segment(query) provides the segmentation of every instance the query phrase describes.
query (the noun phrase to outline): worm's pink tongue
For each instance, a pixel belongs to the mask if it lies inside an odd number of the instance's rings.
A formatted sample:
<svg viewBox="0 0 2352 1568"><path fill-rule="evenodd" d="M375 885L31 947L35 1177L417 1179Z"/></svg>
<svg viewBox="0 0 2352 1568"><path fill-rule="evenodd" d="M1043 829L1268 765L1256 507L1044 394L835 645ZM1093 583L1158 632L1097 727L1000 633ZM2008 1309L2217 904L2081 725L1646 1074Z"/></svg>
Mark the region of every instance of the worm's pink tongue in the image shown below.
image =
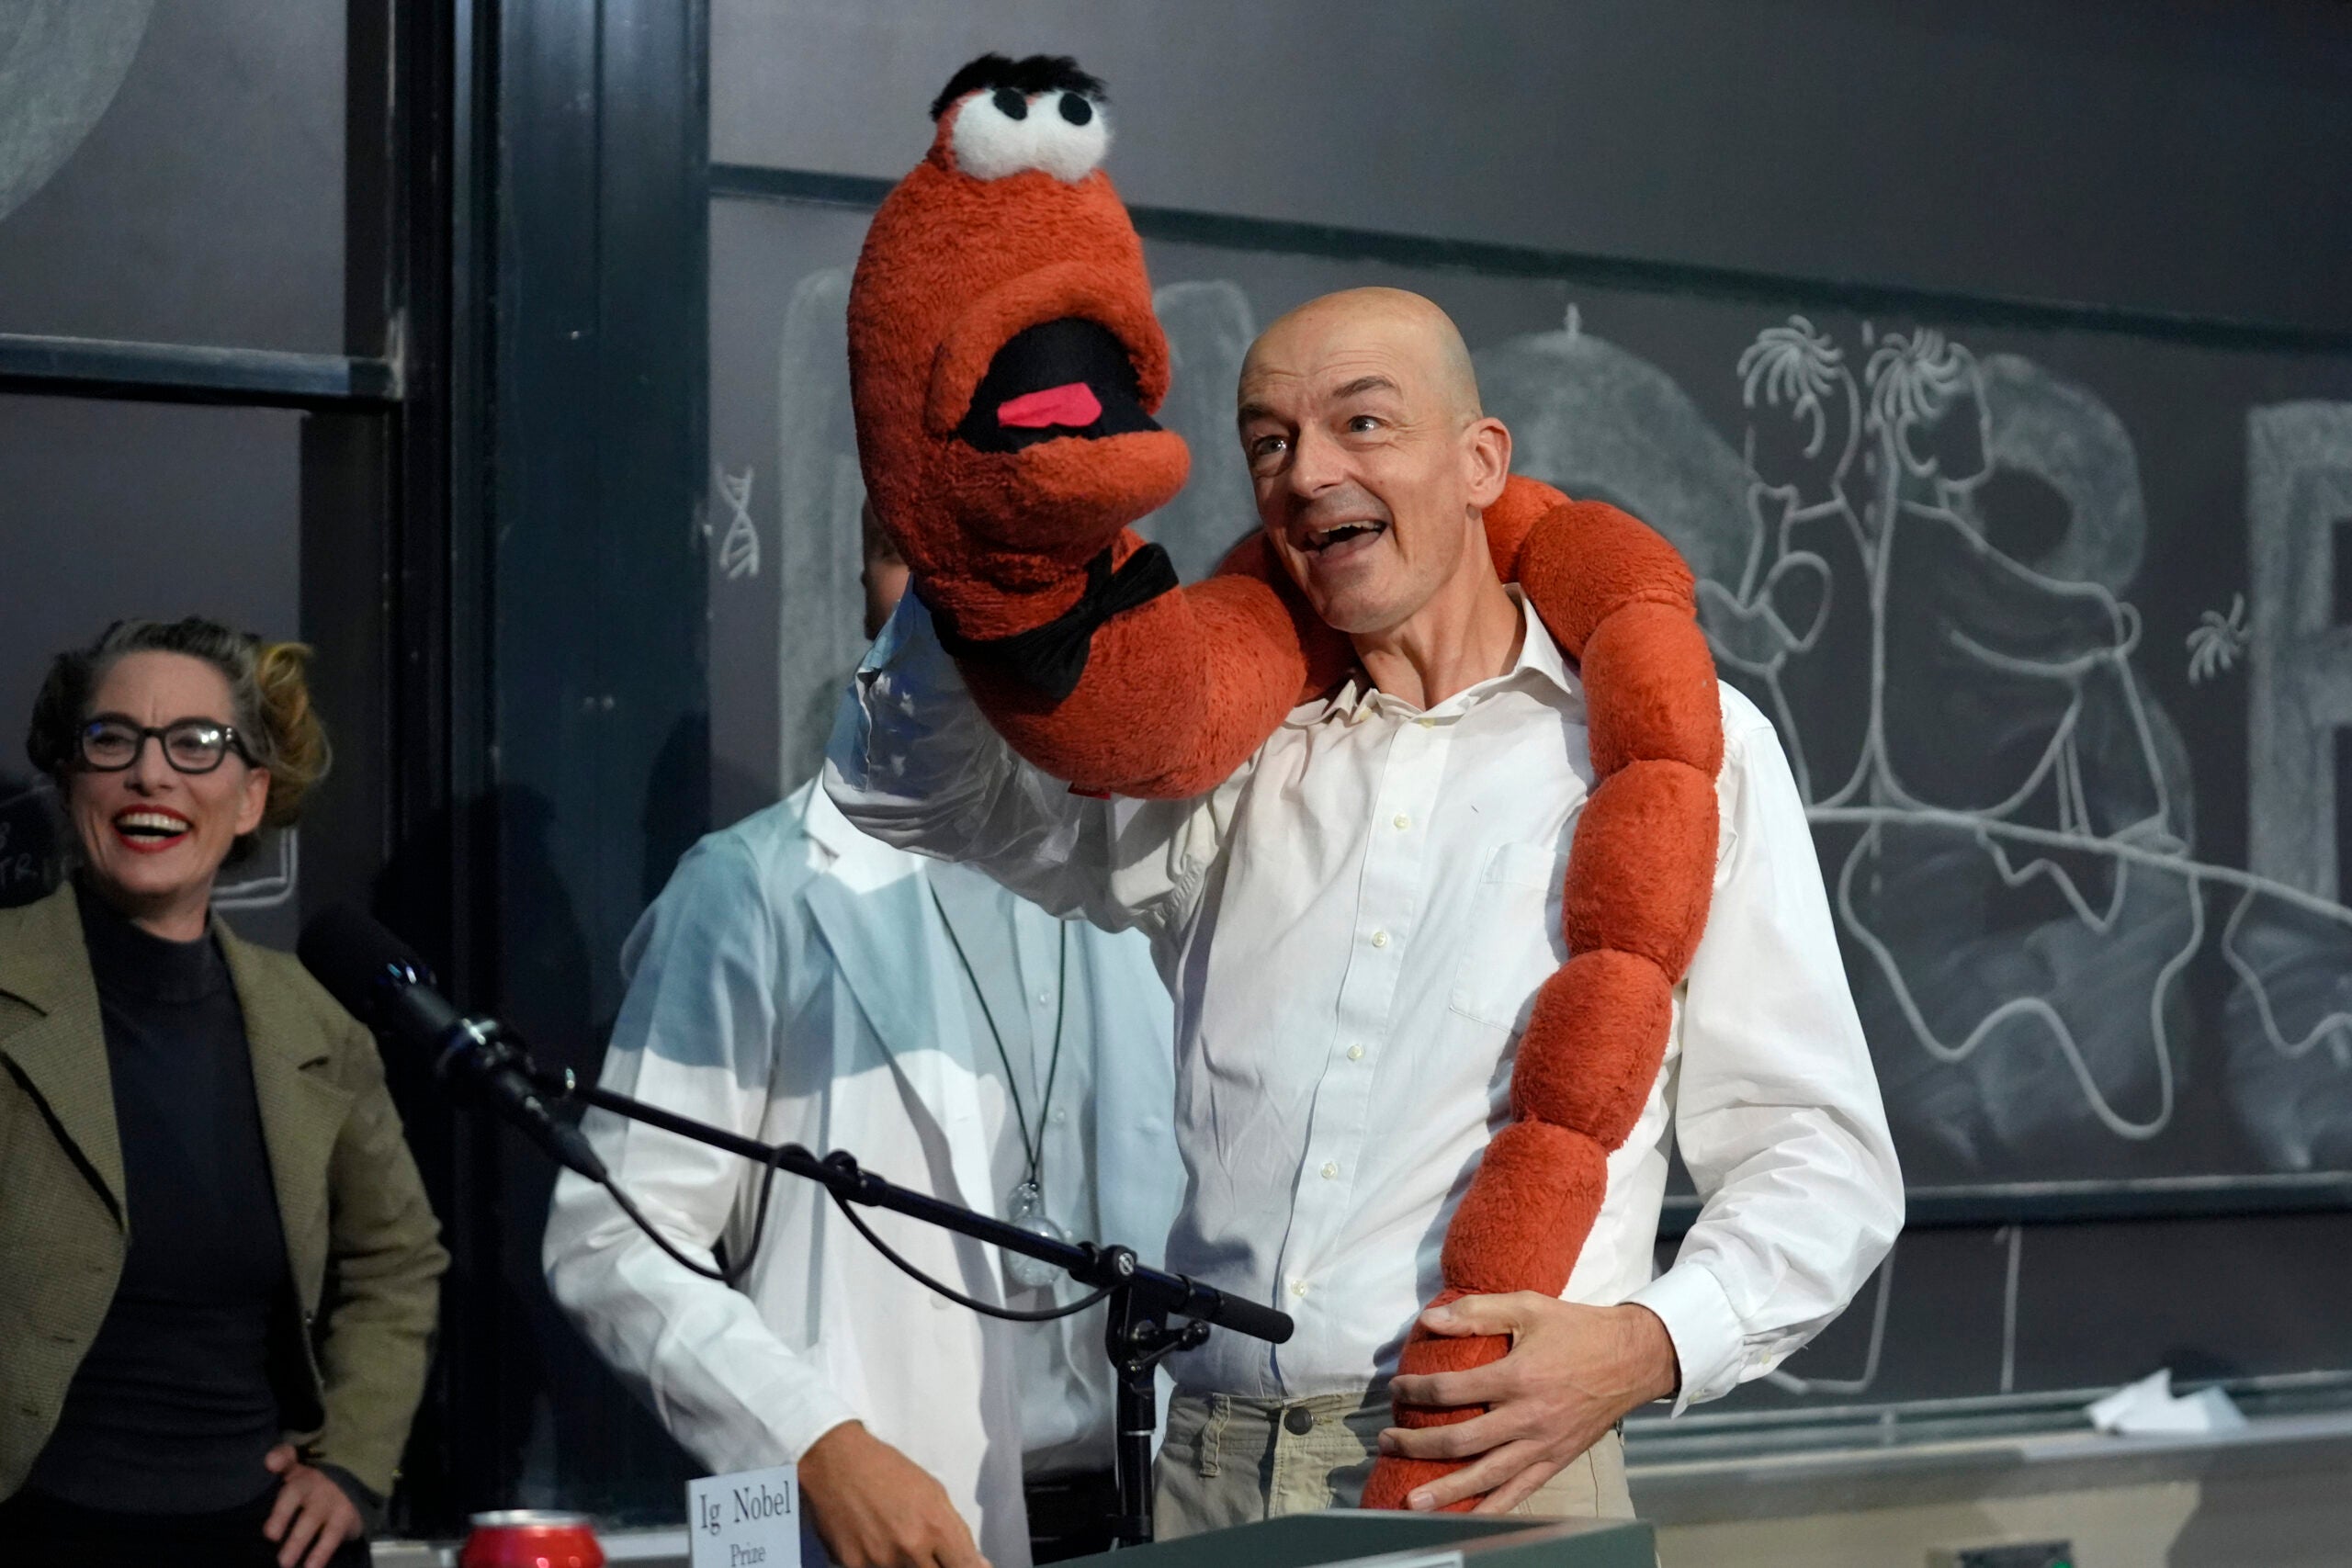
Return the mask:
<svg viewBox="0 0 2352 1568"><path fill-rule="evenodd" d="M1102 415L1100 402L1086 383L1078 381L1035 391L1007 400L997 409L1000 425L1024 428L1065 427L1080 428L1095 423Z"/></svg>

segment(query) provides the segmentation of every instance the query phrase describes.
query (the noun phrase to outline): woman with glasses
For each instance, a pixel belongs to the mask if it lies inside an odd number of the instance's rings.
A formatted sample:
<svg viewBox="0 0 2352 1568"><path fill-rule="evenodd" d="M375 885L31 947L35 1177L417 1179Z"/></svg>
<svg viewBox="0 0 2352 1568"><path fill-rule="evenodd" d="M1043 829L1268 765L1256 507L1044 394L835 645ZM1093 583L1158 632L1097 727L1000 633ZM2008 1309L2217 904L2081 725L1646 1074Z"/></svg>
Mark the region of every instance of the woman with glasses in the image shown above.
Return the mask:
<svg viewBox="0 0 2352 1568"><path fill-rule="evenodd" d="M27 753L58 785L74 831L75 873L47 899L0 914L0 1562L326 1566L367 1562L365 1526L389 1491L423 1383L445 1254L368 1034L287 955L242 942L210 911L215 878L268 827L290 828L329 754L302 673L308 650L194 620L117 623L88 648L56 659L35 703Z"/></svg>

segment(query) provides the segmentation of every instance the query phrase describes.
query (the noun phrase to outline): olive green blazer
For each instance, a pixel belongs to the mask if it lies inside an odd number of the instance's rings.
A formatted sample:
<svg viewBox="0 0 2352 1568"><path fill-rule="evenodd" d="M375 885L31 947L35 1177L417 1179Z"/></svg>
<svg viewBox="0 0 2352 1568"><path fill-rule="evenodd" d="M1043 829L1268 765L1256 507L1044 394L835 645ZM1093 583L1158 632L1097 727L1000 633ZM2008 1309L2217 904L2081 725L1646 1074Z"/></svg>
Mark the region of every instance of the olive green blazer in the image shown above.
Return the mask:
<svg viewBox="0 0 2352 1568"><path fill-rule="evenodd" d="M311 1462L336 1464L379 1495L389 1491L423 1387L446 1255L368 1032L289 955L241 942L216 917L212 922L243 1014L265 1142L304 1331L300 1354L315 1404L286 1414L311 1429L288 1433ZM56 1425L69 1383L107 1314L127 1253L125 1179L97 997L71 884L31 906L0 911L0 1499L17 1493Z"/></svg>

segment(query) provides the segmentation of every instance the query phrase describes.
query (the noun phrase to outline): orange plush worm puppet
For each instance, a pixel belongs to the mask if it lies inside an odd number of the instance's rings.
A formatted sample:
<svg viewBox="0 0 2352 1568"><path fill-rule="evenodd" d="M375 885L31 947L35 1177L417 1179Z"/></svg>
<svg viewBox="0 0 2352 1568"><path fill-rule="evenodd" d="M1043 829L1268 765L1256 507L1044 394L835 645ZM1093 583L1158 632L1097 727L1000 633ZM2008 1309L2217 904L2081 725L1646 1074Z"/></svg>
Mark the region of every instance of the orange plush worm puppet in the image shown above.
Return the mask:
<svg viewBox="0 0 2352 1568"><path fill-rule="evenodd" d="M1182 440L1153 423L1170 372L1136 234L1100 162L1109 141L1101 84L1065 58L987 56L958 71L934 103L931 151L880 205L857 264L849 303L849 345L860 456L871 500L983 712L1022 756L1081 792L1175 799L1208 791L1246 761L1295 704L1329 691L1353 661L1347 641L1314 617L1260 539L1250 539L1207 581L1180 589L1166 556L1128 526L1178 492L1189 468ZM1512 1070L1513 1122L1494 1137L1445 1236L1440 1301L1524 1290L1559 1296L1604 1198L1607 1155L1629 1136L1660 1066L1678 982L1702 936L1713 874L1721 722L1713 663L1695 619L1692 576L1669 544L1625 513L1516 477L1485 520L1490 551L1581 670L1596 785L1574 831L1563 907L1567 962L1542 987ZM1466 1370L1506 1354L1502 1338L1437 1338L1416 1327L1401 1356L1406 1372ZM1453 1466L1384 1457L1367 1484L1365 1506L1400 1507L1408 1492ZM1440 1426L1479 1410L1398 1407L1402 1426Z"/></svg>

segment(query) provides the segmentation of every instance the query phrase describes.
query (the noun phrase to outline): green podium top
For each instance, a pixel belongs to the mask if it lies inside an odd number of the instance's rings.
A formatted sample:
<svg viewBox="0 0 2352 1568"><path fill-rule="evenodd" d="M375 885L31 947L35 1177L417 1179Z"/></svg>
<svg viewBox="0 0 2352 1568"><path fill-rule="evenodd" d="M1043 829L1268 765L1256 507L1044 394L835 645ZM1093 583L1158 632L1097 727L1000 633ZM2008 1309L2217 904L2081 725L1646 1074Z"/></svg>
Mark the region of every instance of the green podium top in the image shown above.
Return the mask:
<svg viewBox="0 0 2352 1568"><path fill-rule="evenodd" d="M1652 1528L1637 1521L1409 1514L1384 1511L1332 1510L1291 1516L1071 1561L1065 1568L1656 1568Z"/></svg>

